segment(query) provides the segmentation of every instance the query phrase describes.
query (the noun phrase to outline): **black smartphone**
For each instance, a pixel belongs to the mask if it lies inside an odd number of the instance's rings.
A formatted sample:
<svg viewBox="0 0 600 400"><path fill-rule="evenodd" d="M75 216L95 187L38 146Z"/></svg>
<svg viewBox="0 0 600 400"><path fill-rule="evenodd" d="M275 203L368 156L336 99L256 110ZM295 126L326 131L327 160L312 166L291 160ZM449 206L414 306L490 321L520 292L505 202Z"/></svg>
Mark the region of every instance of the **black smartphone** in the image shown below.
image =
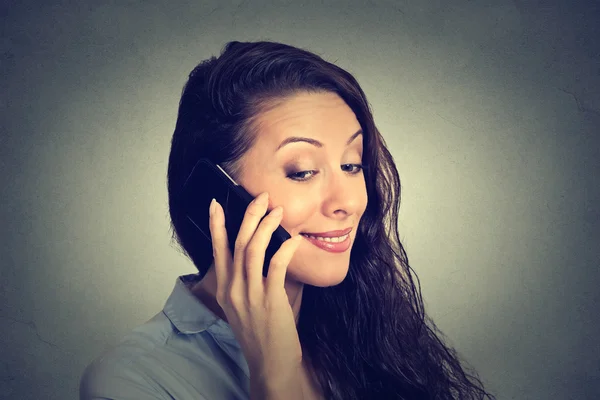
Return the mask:
<svg viewBox="0 0 600 400"><path fill-rule="evenodd" d="M233 257L235 242L248 206L255 198L237 183L218 165L206 158L202 158L195 165L184 184L183 193L183 199L187 217L200 233L199 240L206 240L212 246L209 224L209 206L211 201L214 197L223 208L225 215L225 222L230 251ZM292 237L280 224L274 232L266 250L262 276L267 277L268 266L273 256L284 242Z"/></svg>

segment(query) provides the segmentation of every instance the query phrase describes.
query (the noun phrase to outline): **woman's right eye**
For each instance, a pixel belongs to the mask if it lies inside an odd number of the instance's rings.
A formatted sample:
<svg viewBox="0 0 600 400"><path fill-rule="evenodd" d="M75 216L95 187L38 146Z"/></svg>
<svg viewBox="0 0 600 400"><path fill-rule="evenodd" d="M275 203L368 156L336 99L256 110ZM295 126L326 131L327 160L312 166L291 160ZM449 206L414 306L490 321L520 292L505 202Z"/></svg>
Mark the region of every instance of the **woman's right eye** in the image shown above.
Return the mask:
<svg viewBox="0 0 600 400"><path fill-rule="evenodd" d="M317 171L310 170L308 171L301 171L297 172L287 175L288 178L295 181L306 181L310 179L312 178L303 178L304 174L308 174L310 173L314 174L310 176L314 176L314 175Z"/></svg>

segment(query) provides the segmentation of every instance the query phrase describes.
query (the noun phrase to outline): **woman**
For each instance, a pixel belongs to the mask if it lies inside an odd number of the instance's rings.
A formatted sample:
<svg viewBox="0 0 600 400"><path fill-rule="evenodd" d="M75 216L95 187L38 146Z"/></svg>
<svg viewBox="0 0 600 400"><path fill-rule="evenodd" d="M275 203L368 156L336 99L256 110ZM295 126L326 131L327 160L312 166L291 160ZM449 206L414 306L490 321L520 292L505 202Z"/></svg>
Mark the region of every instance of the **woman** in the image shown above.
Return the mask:
<svg viewBox="0 0 600 400"><path fill-rule="evenodd" d="M445 346L434 323L427 316L397 231L400 183L394 161L374 123L365 94L351 74L307 51L273 42L229 42L219 57L204 61L191 72L181 98L168 166L169 207L175 239L201 273L179 277L164 310L86 368L81 383L81 398L146 399L471 399L494 398L483 389L480 381L463 368L455 351ZM210 158L257 199L248 207L232 253L227 249L223 209L217 202L211 208L210 226L212 242L198 243L193 225L187 220L178 194L195 163L202 157ZM260 275L267 243L278 224L292 236L273 257L266 280ZM274 216L276 207L282 208L282 215ZM336 236L340 239L325 239L321 236Z"/></svg>

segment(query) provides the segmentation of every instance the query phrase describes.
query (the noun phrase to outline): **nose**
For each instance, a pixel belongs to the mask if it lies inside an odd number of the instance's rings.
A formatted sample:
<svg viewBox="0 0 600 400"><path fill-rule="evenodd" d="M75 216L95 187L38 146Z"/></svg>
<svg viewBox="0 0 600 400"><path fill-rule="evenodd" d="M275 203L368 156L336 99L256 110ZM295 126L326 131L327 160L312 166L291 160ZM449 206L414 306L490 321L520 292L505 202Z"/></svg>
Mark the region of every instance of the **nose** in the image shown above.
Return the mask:
<svg viewBox="0 0 600 400"><path fill-rule="evenodd" d="M366 190L363 175L353 176L347 172L341 170L332 174L324 189L324 212L329 216L339 215L343 216L352 215L359 212L361 205L364 200Z"/></svg>

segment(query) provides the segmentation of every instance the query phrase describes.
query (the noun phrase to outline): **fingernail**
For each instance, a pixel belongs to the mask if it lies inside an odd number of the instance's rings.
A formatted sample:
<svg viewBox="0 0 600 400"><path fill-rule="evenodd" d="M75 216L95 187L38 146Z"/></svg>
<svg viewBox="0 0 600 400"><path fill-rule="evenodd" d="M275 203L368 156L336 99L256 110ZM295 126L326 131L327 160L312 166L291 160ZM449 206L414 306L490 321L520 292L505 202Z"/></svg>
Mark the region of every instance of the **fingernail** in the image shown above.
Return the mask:
<svg viewBox="0 0 600 400"><path fill-rule="evenodd" d="M214 214L215 210L215 206L216 200L213 198L210 204L209 209L209 215L211 218Z"/></svg>
<svg viewBox="0 0 600 400"><path fill-rule="evenodd" d="M282 213L282 207L280 206L278 206L269 213L271 215L274 217L277 217L281 215Z"/></svg>

